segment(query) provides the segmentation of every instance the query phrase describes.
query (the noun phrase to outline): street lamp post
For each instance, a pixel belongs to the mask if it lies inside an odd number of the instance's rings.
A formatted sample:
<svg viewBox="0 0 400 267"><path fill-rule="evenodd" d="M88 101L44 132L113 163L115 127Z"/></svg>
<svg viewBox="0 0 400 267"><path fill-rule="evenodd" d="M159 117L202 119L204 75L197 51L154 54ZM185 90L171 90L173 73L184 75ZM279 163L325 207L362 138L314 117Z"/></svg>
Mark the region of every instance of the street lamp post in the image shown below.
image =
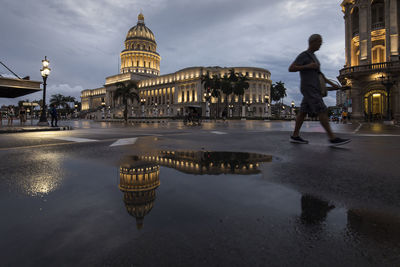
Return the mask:
<svg viewBox="0 0 400 267"><path fill-rule="evenodd" d="M267 95L265 95L265 118L267 119L269 116L269 96Z"/></svg>
<svg viewBox="0 0 400 267"><path fill-rule="evenodd" d="M387 76L383 76L383 74L378 78L381 80L381 84L386 87L385 88L387 93L387 118L390 122L392 120L391 116L390 103L390 91L392 87L392 86L396 84L396 80L395 82L391 77Z"/></svg>
<svg viewBox="0 0 400 267"><path fill-rule="evenodd" d="M49 75L51 70L49 67L49 60L48 62L46 55L44 60L42 60L42 64L41 75L43 79L43 92L42 109L40 119L38 123L38 125L43 126L48 126L49 124L47 120L46 113L46 92L47 78Z"/></svg>
<svg viewBox="0 0 400 267"><path fill-rule="evenodd" d="M247 99L246 103L247 109L247 116L250 116L250 103Z"/></svg>
<svg viewBox="0 0 400 267"><path fill-rule="evenodd" d="M210 118L210 105L211 93L209 88L208 88L206 93L204 93L204 95L206 102L206 117L209 118Z"/></svg>
<svg viewBox="0 0 400 267"><path fill-rule="evenodd" d="M229 109L229 117L232 118L233 116L233 104L230 104L228 105Z"/></svg>
<svg viewBox="0 0 400 267"><path fill-rule="evenodd" d="M158 117L158 112L157 105L159 104L155 103L155 108L154 113L155 117Z"/></svg>
<svg viewBox="0 0 400 267"><path fill-rule="evenodd" d="M142 117L144 117L145 113L145 107L144 109L145 105L146 99L142 98L140 101L141 103Z"/></svg>
<svg viewBox="0 0 400 267"><path fill-rule="evenodd" d="M293 100L291 103L291 119L295 118L294 117L294 111L295 103Z"/></svg>

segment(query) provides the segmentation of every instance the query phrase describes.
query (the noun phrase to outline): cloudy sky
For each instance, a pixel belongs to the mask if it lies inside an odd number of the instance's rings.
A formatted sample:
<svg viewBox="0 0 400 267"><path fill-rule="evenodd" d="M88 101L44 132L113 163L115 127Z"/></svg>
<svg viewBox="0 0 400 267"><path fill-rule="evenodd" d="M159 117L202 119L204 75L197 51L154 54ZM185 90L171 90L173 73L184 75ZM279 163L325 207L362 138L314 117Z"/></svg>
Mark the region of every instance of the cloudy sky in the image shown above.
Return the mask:
<svg viewBox="0 0 400 267"><path fill-rule="evenodd" d="M51 74L48 80L48 96L59 93L79 98L81 90L101 87L105 81L105 77L119 73L119 57L128 30L137 23L137 15L142 11L145 17L145 22L155 35L161 60L161 74L171 73L183 68L193 66L251 66L265 68L271 71L273 82L282 81L286 84L288 96L284 101L289 104L293 99L297 104L301 101L298 73L288 73L287 68L298 54L307 48L307 38L314 33L320 33L324 39L324 43L317 55L321 62L323 71L329 78L335 78L344 64L344 22L339 0L195 0L36 0L2 0L0 12L0 60L20 76L29 75L32 80L42 80L40 75L41 61L46 55L50 61ZM16 104L19 99L8 99L0 98L0 104ZM328 105L335 105L335 94L331 93L325 100ZM40 93L22 97L31 100L42 98ZM0 74L7 77L10 73L0 65Z"/></svg>

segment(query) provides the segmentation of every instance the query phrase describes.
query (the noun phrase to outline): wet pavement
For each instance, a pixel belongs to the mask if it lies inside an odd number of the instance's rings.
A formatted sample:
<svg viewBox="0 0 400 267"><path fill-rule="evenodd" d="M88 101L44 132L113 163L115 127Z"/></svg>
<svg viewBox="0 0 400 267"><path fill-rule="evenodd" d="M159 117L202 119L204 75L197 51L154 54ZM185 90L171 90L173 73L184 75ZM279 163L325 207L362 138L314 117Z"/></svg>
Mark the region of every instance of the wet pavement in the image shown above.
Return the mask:
<svg viewBox="0 0 400 267"><path fill-rule="evenodd" d="M398 158L400 131L395 128L370 129L371 125L332 125L342 136L353 138L352 143L340 149L333 149L327 146L326 138L316 123L305 123L304 136L311 141L310 145L296 145L287 143L291 122L255 122L209 123L197 128L185 127L177 122L163 125L137 125L133 127L76 121L75 131L5 135L0 136L0 211L3 215L0 221L0 245L1 265L8 266L214 266L400 266L400 183L398 179L400 167ZM120 139L133 141L113 146Z"/></svg>

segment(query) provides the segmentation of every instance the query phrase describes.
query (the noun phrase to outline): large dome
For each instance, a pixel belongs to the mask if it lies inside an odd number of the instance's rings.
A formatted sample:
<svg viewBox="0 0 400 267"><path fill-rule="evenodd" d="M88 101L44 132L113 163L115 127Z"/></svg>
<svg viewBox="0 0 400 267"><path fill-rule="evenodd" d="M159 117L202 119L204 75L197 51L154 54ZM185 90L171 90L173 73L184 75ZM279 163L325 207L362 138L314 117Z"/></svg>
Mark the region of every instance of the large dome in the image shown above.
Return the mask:
<svg viewBox="0 0 400 267"><path fill-rule="evenodd" d="M145 26L144 19L144 17L142 13L141 12L138 16L138 21L137 25L136 25L129 30L127 34L126 39L127 40L134 38L141 38L148 39L155 42L155 38L153 33L149 28Z"/></svg>
<svg viewBox="0 0 400 267"><path fill-rule="evenodd" d="M143 73L147 75L154 76L158 76L160 71L160 62L161 58L156 50L157 46L153 32L149 28L145 26L143 13L138 14L138 20L137 24L128 31L125 42L125 49L121 53L121 73L134 72Z"/></svg>

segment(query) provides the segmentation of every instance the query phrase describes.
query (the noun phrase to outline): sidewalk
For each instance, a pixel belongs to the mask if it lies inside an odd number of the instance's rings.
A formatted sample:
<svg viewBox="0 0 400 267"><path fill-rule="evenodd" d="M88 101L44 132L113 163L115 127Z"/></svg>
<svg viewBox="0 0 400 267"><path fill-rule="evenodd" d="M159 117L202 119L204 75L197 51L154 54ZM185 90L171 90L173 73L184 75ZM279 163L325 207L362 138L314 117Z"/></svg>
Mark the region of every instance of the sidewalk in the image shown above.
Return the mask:
<svg viewBox="0 0 400 267"><path fill-rule="evenodd" d="M7 126L7 121L3 120L1 125L0 126L0 134L13 133L29 132L48 131L54 131L71 130L74 128L70 126L60 126L56 127L44 126L37 126L37 121L34 121L33 125L32 126L30 121L28 122L23 126L20 125L19 121L15 121L13 125L14 126Z"/></svg>

